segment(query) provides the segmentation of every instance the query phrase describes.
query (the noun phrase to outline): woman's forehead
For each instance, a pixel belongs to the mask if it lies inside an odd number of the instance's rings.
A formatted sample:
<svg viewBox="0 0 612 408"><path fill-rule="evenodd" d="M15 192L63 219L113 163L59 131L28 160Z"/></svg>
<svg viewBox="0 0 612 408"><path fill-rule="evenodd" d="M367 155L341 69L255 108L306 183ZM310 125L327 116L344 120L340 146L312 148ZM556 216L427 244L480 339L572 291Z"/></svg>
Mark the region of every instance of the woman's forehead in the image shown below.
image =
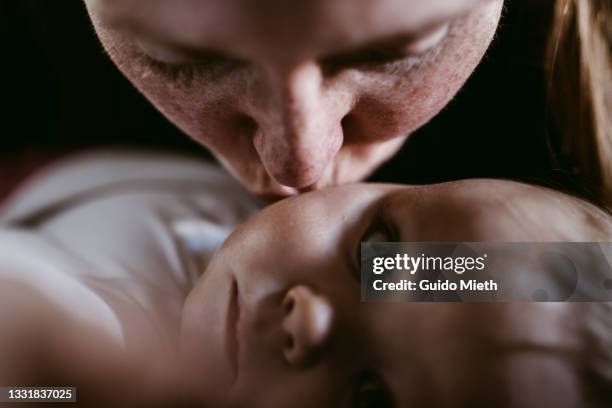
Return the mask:
<svg viewBox="0 0 612 408"><path fill-rule="evenodd" d="M156 41L188 50L209 49L214 48L239 53L272 54L298 52L331 52L335 48L349 48L398 35L415 36L424 30L470 11L488 0L242 0L94 0L85 0L92 14L102 23L129 31L145 37L150 41Z"/></svg>

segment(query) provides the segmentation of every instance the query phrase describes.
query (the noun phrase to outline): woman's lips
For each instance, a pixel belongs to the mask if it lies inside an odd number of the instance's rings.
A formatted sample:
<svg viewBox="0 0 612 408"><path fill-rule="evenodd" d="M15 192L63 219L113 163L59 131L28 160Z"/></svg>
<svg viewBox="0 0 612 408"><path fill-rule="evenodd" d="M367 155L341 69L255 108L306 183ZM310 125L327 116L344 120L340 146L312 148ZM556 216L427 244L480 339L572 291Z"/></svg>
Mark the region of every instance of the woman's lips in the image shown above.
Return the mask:
<svg viewBox="0 0 612 408"><path fill-rule="evenodd" d="M293 190L271 191L263 193L256 193L257 197L265 204L271 204L280 201L284 199L298 195L299 191L295 189L291 189Z"/></svg>
<svg viewBox="0 0 612 408"><path fill-rule="evenodd" d="M239 289L235 277L232 281L230 296L227 313L226 330L226 337L225 342L227 354L235 374L236 379L238 376L239 347L238 332L238 323L240 319L240 312Z"/></svg>

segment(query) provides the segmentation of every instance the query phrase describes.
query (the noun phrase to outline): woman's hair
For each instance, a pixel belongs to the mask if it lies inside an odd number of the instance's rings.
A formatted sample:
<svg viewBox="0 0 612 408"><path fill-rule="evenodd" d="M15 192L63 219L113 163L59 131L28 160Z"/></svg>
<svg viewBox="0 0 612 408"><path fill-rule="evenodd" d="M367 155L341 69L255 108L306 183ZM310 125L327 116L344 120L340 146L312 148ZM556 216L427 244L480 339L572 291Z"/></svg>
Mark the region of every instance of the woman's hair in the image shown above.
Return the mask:
<svg viewBox="0 0 612 408"><path fill-rule="evenodd" d="M610 58L610 48L612 44L612 14L610 0L556 0L549 52L549 117L552 127L551 140L558 163L563 168L571 170L581 184L585 185L590 191L593 199L600 204L607 206L612 205L612 136L611 129L612 107L612 64Z"/></svg>

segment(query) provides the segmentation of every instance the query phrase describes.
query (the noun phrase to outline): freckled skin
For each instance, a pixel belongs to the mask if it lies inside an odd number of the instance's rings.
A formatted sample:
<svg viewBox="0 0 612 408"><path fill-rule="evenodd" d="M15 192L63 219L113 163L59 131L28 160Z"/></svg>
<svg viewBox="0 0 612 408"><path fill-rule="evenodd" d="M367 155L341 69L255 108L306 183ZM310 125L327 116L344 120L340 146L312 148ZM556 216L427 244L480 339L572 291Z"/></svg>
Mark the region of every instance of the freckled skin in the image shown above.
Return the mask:
<svg viewBox="0 0 612 408"><path fill-rule="evenodd" d="M256 12L253 4L241 0L200 2L186 1L184 7L194 7L192 14L202 13L202 23L185 22L180 41L195 40L206 49L211 43L220 53L238 57L241 62L225 62L213 67L193 70L190 74L170 76L151 66L135 38L142 38L139 29L119 30L113 26L129 8L130 2L123 3L125 10L116 11L117 3L101 0L86 0L94 25L103 45L119 68L156 107L183 131L206 147L253 193L283 196L296 194L301 189L314 189L361 180L398 151L408 135L434 117L455 95L480 61L491 41L498 24L503 2L499 0L478 1L458 0L440 11L463 5L467 12L452 21L448 33L441 42L421 56L373 64L351 64L329 72L323 65L324 58L399 32L415 32L426 13L440 1L405 0L365 1L362 7L349 7L344 0L305 2L292 2L292 8L281 7L275 1L261 0L257 3L263 11ZM148 11L146 4L139 4L143 15ZM163 37L163 28L154 34Z"/></svg>

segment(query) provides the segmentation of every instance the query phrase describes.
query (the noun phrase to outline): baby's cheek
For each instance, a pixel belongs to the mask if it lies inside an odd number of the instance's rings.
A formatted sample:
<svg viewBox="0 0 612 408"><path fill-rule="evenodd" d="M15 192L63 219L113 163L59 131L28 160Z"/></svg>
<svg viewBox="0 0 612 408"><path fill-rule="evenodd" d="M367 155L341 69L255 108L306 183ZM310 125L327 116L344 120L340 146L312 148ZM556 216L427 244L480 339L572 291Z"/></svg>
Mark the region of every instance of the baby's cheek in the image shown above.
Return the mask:
<svg viewBox="0 0 612 408"><path fill-rule="evenodd" d="M584 406L580 382L576 368L572 367L570 363L555 355L551 351L548 356L543 351L541 354L535 353L527 353L510 357L504 366L502 375L509 402L507 406L512 407L551 407L566 408Z"/></svg>

